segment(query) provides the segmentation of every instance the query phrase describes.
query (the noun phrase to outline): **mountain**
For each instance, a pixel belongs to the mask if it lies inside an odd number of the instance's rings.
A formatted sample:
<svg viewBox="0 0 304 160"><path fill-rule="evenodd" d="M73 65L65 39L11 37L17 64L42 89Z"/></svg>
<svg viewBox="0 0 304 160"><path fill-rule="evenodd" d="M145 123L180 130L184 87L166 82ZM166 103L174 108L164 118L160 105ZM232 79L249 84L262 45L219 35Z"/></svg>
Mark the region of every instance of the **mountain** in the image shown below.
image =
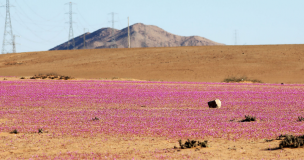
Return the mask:
<svg viewBox="0 0 304 160"><path fill-rule="evenodd" d="M145 25L141 23L138 23L130 26L131 48L142 47L164 47L187 46L202 46L221 45L225 44L218 43L210 40L203 37L195 36L190 36L188 37L175 35L168 32L156 26L150 25ZM110 48L113 46L111 34L113 30L110 28L103 28L91 33L85 33L86 49L105 48ZM114 29L114 35L117 48L128 48L128 28L123 28L125 29L119 30ZM74 38L75 44L75 49L84 49L84 34ZM49 50L67 50L68 42L62 44L55 47ZM72 48L71 43L68 48L70 49Z"/></svg>

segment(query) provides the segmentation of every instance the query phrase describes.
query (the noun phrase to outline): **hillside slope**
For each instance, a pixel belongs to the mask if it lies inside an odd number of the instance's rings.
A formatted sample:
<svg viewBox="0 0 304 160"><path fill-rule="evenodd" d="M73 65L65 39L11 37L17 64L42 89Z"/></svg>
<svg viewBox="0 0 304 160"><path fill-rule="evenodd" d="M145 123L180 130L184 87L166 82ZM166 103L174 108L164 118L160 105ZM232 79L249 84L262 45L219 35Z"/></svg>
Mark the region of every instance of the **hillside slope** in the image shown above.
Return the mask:
<svg viewBox="0 0 304 160"><path fill-rule="evenodd" d="M197 36L193 36L187 37L174 35L156 26L150 25L145 25L141 23L138 23L130 26L130 34L131 46L132 48L145 47L164 47L187 46L200 46L221 45L225 44L218 43L202 37ZM109 48L113 45L112 40L112 28L103 28L91 33L85 33L86 49ZM121 30L114 30L114 35L117 47L120 48L128 48L128 30L129 29L125 28ZM84 35L80 35L82 36L75 37L74 42L75 40L75 49L84 49ZM71 43L70 43L66 42L62 44L55 47L49 50L63 50L72 49Z"/></svg>
<svg viewBox="0 0 304 160"><path fill-rule="evenodd" d="M247 76L247 77L261 80L267 83L304 83L304 45L266 45L264 46L211 46L189 47L171 47L149 48L113 49L96 49L78 50L56 51L34 52L28 53L6 54L0 55L0 76L31 76L35 74L54 72L60 74L73 76L77 78L106 78L110 79L114 77L125 78L130 78L146 80L185 81L212 82L221 82L225 78L229 76Z"/></svg>

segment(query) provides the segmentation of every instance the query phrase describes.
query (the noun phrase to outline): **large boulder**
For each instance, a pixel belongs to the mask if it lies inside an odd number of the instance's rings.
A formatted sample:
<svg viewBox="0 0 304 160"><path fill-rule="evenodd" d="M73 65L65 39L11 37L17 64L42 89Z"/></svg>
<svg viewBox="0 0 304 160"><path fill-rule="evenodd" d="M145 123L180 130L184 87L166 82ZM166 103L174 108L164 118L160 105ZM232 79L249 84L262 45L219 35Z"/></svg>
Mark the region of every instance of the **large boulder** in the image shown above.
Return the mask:
<svg viewBox="0 0 304 160"><path fill-rule="evenodd" d="M211 101L208 102L209 108L221 108L221 101L218 99Z"/></svg>

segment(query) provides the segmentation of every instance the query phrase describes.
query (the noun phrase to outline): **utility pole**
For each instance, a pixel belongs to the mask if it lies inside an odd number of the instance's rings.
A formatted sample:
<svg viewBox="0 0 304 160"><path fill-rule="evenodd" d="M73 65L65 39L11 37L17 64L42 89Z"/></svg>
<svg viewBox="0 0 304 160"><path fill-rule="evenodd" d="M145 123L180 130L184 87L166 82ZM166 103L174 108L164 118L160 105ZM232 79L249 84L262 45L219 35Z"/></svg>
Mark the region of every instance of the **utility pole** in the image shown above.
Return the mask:
<svg viewBox="0 0 304 160"><path fill-rule="evenodd" d="M85 35L86 37L86 28L84 28L84 37L83 35L84 41L84 48L82 49L86 49L86 43L85 39L86 41Z"/></svg>
<svg viewBox="0 0 304 160"><path fill-rule="evenodd" d="M145 24L144 31L144 42L145 40L144 44L145 43L144 47L147 47L146 36L146 26Z"/></svg>
<svg viewBox="0 0 304 160"><path fill-rule="evenodd" d="M112 14L112 30L111 34L112 38L112 43L111 48L117 48L116 41L115 43L114 31L115 33L114 25L116 21L114 19L114 15L117 13L111 12L113 13L109 13Z"/></svg>
<svg viewBox="0 0 304 160"><path fill-rule="evenodd" d="M72 46L73 51L75 48L75 43L73 33L73 19L72 15L74 14L72 10L72 6L73 4L72 2L70 2L66 4L69 4L69 14L68 12L69 16L69 22L70 26L69 31L69 39L67 49L69 50L70 43Z"/></svg>
<svg viewBox="0 0 304 160"><path fill-rule="evenodd" d="M11 8L9 1L10 0L6 0L6 6L2 6L5 7L6 7L6 15L5 22L4 35L3 39L2 54L9 53L15 52L14 51L14 46L12 47L12 51L10 52L6 49L7 45L13 45L14 43L14 39L12 27L10 13L10 6Z"/></svg>
<svg viewBox="0 0 304 160"><path fill-rule="evenodd" d="M131 48L130 39L130 34L129 21L129 16L128 19L128 48Z"/></svg>
<svg viewBox="0 0 304 160"><path fill-rule="evenodd" d="M13 53L17 53L16 48L17 43L16 42L16 37L21 37L17 35L13 35Z"/></svg>
<svg viewBox="0 0 304 160"><path fill-rule="evenodd" d="M237 30L235 30L235 45L237 45Z"/></svg>
<svg viewBox="0 0 304 160"><path fill-rule="evenodd" d="M17 36L13 35L13 53L16 53L16 48L15 37Z"/></svg>

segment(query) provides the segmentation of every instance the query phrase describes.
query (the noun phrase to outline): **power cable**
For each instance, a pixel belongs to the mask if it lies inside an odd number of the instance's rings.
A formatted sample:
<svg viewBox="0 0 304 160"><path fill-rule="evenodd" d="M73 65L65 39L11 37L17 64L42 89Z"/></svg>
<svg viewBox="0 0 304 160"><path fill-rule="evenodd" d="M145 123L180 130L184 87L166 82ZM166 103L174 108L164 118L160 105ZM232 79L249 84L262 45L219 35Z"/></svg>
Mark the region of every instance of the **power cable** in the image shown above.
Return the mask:
<svg viewBox="0 0 304 160"><path fill-rule="evenodd" d="M35 21L28 16L25 11L21 8L19 3L15 0L18 8L19 9L15 10L15 13L17 13L17 12L22 15L24 16L31 21L31 23L35 25L40 27L40 28L45 30L49 30L50 29L46 29L39 26L40 25L35 22L37 21ZM24 20L23 23L25 23ZM62 20L61 18L60 21Z"/></svg>
<svg viewBox="0 0 304 160"><path fill-rule="evenodd" d="M29 9L35 14L42 19L47 20L45 21L50 21L58 17L64 13L60 12L53 17L48 19L47 19L43 17L39 14L36 13L26 2L26 0L21 1L24 2Z"/></svg>
<svg viewBox="0 0 304 160"><path fill-rule="evenodd" d="M42 38L39 36L33 31L28 27L26 26L28 25L25 25L22 20L18 20L20 21L16 20L16 22L23 26L27 29L34 35L38 38L44 41L49 42L55 42L53 41L47 40L43 38ZM18 17L20 18L19 15ZM23 24L21 24L22 22ZM21 22L21 23L20 24L20 22Z"/></svg>
<svg viewBox="0 0 304 160"><path fill-rule="evenodd" d="M19 36L20 34L20 38L23 39L24 39L31 42L36 43L45 44L49 44L49 43L42 41L38 41L40 42L36 41L26 38L26 36L24 36L21 34L19 33L21 32L19 32L15 30L14 30ZM55 37L59 37L57 36L62 33L62 31L66 30L66 28L65 28L59 32L57 33L59 34L57 34L48 40L50 42L49 40L52 39L57 38ZM54 43L55 43L55 41L51 42Z"/></svg>

